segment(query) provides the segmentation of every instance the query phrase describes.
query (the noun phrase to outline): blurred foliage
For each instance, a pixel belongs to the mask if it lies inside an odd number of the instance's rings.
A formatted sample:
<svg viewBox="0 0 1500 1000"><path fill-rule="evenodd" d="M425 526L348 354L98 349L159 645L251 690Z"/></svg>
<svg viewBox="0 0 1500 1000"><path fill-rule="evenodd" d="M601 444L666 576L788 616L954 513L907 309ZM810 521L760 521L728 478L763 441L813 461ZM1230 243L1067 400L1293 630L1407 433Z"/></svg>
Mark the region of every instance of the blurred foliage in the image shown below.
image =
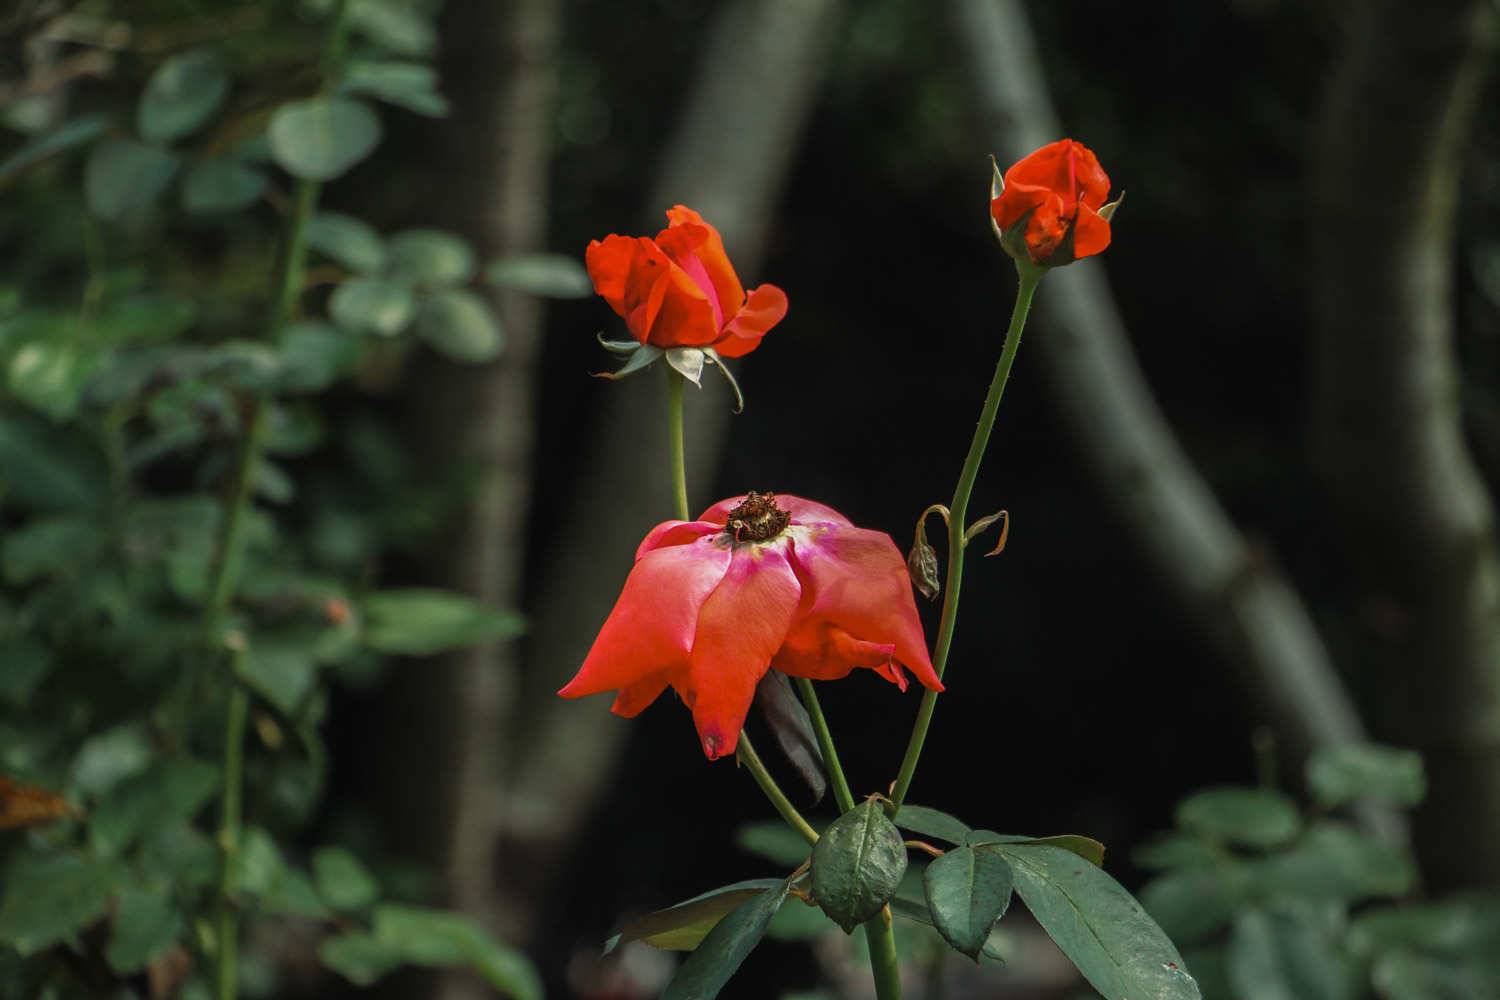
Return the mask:
<svg viewBox="0 0 1500 1000"><path fill-rule="evenodd" d="M1135 851L1136 863L1158 874L1142 889L1141 901L1179 945L1207 1000L1238 1000L1266 996L1303 1000L1476 1000L1500 996L1500 896L1475 892L1434 901L1417 901L1418 873L1408 851L1373 836L1333 813L1350 805L1380 801L1402 809L1416 806L1425 794L1425 779L1418 755L1373 744L1322 750L1309 760L1306 778L1314 803L1304 810L1282 793L1263 788L1222 787L1198 792L1178 805L1175 830L1161 834Z"/></svg>
<svg viewBox="0 0 1500 1000"><path fill-rule="evenodd" d="M327 775L322 734L332 684L370 684L392 656L416 656L517 635L520 618L448 592L376 589L382 553L421 546L464 497L463 483L419 470L366 398L395 384L407 359L426 349L465 363L490 361L504 349L502 326L476 285L481 263L458 235L425 228L382 235L356 217L316 212L320 186L355 168L378 146L387 114L441 116L448 111L433 64L435 5L398 2L37 2L0 17L0 240L11 247L0 272L0 727L0 997L207 996L226 911L245 921L240 992L265 997L318 982L316 957L355 984L368 984L399 964L470 965L506 996L539 995L529 962L463 918L385 899L379 860L298 838L319 811ZM568 296L586 289L576 262L533 258L488 263L497 283ZM250 694L243 830L235 785L233 702ZM289 951L276 926L294 927L301 948Z"/></svg>

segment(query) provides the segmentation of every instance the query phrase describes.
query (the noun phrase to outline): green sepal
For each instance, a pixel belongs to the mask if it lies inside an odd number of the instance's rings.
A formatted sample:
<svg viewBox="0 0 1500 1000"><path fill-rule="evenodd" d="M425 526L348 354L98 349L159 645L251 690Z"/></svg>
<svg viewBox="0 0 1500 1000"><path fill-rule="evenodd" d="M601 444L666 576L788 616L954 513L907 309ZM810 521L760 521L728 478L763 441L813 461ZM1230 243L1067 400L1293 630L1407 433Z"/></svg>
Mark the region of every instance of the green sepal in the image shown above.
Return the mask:
<svg viewBox="0 0 1500 1000"><path fill-rule="evenodd" d="M661 349L650 345L640 345L629 357L625 364L619 369L614 372L601 372L593 373L594 377L615 380L621 379L629 376L652 365L665 354Z"/></svg>

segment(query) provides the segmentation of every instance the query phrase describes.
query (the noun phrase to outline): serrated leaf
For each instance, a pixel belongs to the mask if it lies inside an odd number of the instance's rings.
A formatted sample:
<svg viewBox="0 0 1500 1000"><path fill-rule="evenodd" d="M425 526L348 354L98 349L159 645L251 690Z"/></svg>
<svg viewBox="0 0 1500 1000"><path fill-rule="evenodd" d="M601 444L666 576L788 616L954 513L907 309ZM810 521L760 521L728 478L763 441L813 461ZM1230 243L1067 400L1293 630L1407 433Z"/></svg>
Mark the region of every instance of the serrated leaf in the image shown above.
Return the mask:
<svg viewBox="0 0 1500 1000"><path fill-rule="evenodd" d="M203 124L221 105L229 90L230 80L218 56L210 50L198 49L174 55L161 64L149 78L137 106L136 120L137 130L143 138L155 142L171 142L191 133Z"/></svg>
<svg viewBox="0 0 1500 1000"><path fill-rule="evenodd" d="M341 327L358 332L369 332L384 336L394 336L406 328L416 313L416 301L411 289L404 285L384 278L352 278L341 283L330 298L329 306L332 317Z"/></svg>
<svg viewBox="0 0 1500 1000"><path fill-rule="evenodd" d="M1139 902L1177 944L1186 945L1201 941L1228 925L1236 913L1252 898L1255 886L1250 870L1241 865L1221 862L1217 865L1172 871L1147 883L1141 890Z"/></svg>
<svg viewBox="0 0 1500 1000"><path fill-rule="evenodd" d="M88 206L94 214L106 220L117 220L132 211L151 204L166 188L178 170L179 159L169 151L131 139L117 138L103 141L91 150L84 172L84 192Z"/></svg>
<svg viewBox="0 0 1500 1000"><path fill-rule="evenodd" d="M0 481L7 503L42 512L77 511L93 507L97 498L105 495L107 478L103 461L94 450L81 442L77 436L50 425L40 418L18 414L0 414Z"/></svg>
<svg viewBox="0 0 1500 1000"><path fill-rule="evenodd" d="M1315 801L1326 808L1335 808L1362 798L1371 798L1407 807L1418 805L1425 795L1427 784L1422 758L1417 752L1379 745L1366 743L1341 745L1321 748L1313 753L1307 765L1308 785Z"/></svg>
<svg viewBox="0 0 1500 1000"><path fill-rule="evenodd" d="M436 47L437 33L430 19L420 10L402 0L353 0L349 12L350 29L378 45L399 55L424 56L431 54Z"/></svg>
<svg viewBox="0 0 1500 1000"><path fill-rule="evenodd" d="M925 898L936 928L953 948L977 961L994 925L1003 915L1010 901L1013 885L1009 866L995 851L964 846L953 848L928 864L923 877Z"/></svg>
<svg viewBox="0 0 1500 1000"><path fill-rule="evenodd" d="M467 289L441 289L425 296L419 307L415 326L416 334L452 360L464 363L481 363L494 359L503 350L504 338L498 320L488 304L478 295Z"/></svg>
<svg viewBox="0 0 1500 1000"><path fill-rule="evenodd" d="M354 366L358 356L358 349L354 339L347 333L329 324L313 321L293 323L284 329L278 347L280 359L278 382L281 391L288 393L316 393L327 388Z"/></svg>
<svg viewBox="0 0 1500 1000"><path fill-rule="evenodd" d="M1480 955L1492 952L1496 941L1500 941L1500 896L1474 894L1454 897L1431 903L1398 905L1366 910L1353 918L1347 938L1352 953L1362 957L1369 957L1385 949L1405 946L1444 956Z"/></svg>
<svg viewBox="0 0 1500 1000"><path fill-rule="evenodd" d="M1260 891L1290 897L1351 901L1382 897L1399 897L1412 889L1416 881L1415 865L1408 852L1361 833L1346 823L1323 822L1313 826L1294 846L1257 862L1255 877Z"/></svg>
<svg viewBox="0 0 1500 1000"><path fill-rule="evenodd" d="M1173 944L1128 892L1100 869L1071 852L1047 844L997 844L992 846L1011 866L1017 892L1042 927L1105 1000L1201 1000L1200 992Z"/></svg>
<svg viewBox="0 0 1500 1000"><path fill-rule="evenodd" d="M786 897L790 883L783 882L744 902L719 922L683 964L661 995L661 1000L713 1000L764 936L770 923Z"/></svg>
<svg viewBox="0 0 1500 1000"><path fill-rule="evenodd" d="M716 888L685 901L623 922L620 931L607 942L604 951L607 955L624 944L638 940L664 950L691 950L697 947L712 929L728 914L744 903L782 885L783 879L751 879Z"/></svg>
<svg viewBox="0 0 1500 1000"><path fill-rule="evenodd" d="M972 831L969 826L951 815L926 806L903 804L893 820L898 827L920 835L957 845L965 844Z"/></svg>
<svg viewBox="0 0 1500 1000"><path fill-rule="evenodd" d="M877 801L867 800L834 821L812 849L811 880L814 897L824 912L848 933L877 914L895 892L907 867L906 849L900 834Z"/></svg>
<svg viewBox="0 0 1500 1000"><path fill-rule="evenodd" d="M131 887L119 893L110 937L105 953L106 960L112 970L122 975L134 974L175 943L184 928L183 916L170 896L165 890Z"/></svg>
<svg viewBox="0 0 1500 1000"><path fill-rule="evenodd" d="M360 972L371 973L377 967L380 950L399 964L413 964L444 967L468 965L504 996L520 1000L542 1000L542 987L535 971L525 956L496 940L468 919L452 913L407 906L385 905L375 909L373 933L358 936L353 944L343 944L334 949L335 955L349 966L356 957L364 964ZM327 963L329 959L327 951L320 951Z"/></svg>
<svg viewBox="0 0 1500 1000"><path fill-rule="evenodd" d="M220 769L206 762L185 757L173 757L157 760L145 773L120 783L92 812L89 827L90 841L95 850L104 855L117 854L140 838L190 819L210 800L218 787Z"/></svg>
<svg viewBox="0 0 1500 1000"><path fill-rule="evenodd" d="M444 286L464 284L473 277L476 266L474 256L466 241L454 234L438 229L410 229L391 236L387 244L387 266L391 273L406 282L417 285Z"/></svg>
<svg viewBox="0 0 1500 1000"><path fill-rule="evenodd" d="M367 646L384 653L415 656L428 655L454 648L504 640L520 635L524 622L517 614L491 608L460 594L432 589L412 588L385 591L370 595L363 602L362 611L365 627L364 640Z"/></svg>
<svg viewBox="0 0 1500 1000"><path fill-rule="evenodd" d="M271 154L276 163L294 176L313 181L326 181L336 178L367 157L379 143L382 132L378 116L363 102L343 97L316 97L282 105L271 117L267 134Z"/></svg>
<svg viewBox="0 0 1500 1000"><path fill-rule="evenodd" d="M313 637L292 633L286 635L255 636L245 654L238 662L237 675L249 688L262 697L284 715L293 715L313 689L317 679L317 667Z"/></svg>
<svg viewBox="0 0 1500 1000"><path fill-rule="evenodd" d="M999 834L989 830L973 830L966 841L969 846L979 846L987 844L1038 844L1060 848L1075 854L1098 867L1102 867L1106 849L1102 842L1080 835L1056 835L1044 837L1035 837Z"/></svg>
<svg viewBox="0 0 1500 1000"><path fill-rule="evenodd" d="M268 184L266 176L253 167L233 160L206 160L193 165L184 176L179 195L180 204L184 211L193 214L220 214L238 211L253 205L260 197Z"/></svg>
<svg viewBox="0 0 1500 1000"><path fill-rule="evenodd" d="M8 944L24 957L65 939L92 923L104 914L111 893L120 875L118 867L111 861L85 857L71 852L39 853L24 852L12 857L5 870L4 895L0 902L0 943Z"/></svg>
<svg viewBox="0 0 1500 1000"><path fill-rule="evenodd" d="M355 272L368 274L379 271L384 266L386 253L384 243L376 231L364 221L350 215L328 212L319 212L307 223L306 238L309 247Z"/></svg>
<svg viewBox="0 0 1500 1000"><path fill-rule="evenodd" d="M491 261L484 272L488 283L546 297L567 299L584 298L593 294L593 283L584 267L573 257L560 254L539 253L507 257Z"/></svg>
<svg viewBox="0 0 1500 1000"><path fill-rule="evenodd" d="M1294 839L1302 830L1302 820L1296 805L1284 795L1268 789L1228 787L1200 791L1181 802L1176 811L1176 822L1181 827L1222 843L1264 850L1284 845Z"/></svg>
<svg viewBox="0 0 1500 1000"><path fill-rule="evenodd" d="M312 860L313 874L318 893L333 909L345 911L357 910L372 904L379 896L379 885L361 862L349 850L338 847L324 847L315 852Z"/></svg>

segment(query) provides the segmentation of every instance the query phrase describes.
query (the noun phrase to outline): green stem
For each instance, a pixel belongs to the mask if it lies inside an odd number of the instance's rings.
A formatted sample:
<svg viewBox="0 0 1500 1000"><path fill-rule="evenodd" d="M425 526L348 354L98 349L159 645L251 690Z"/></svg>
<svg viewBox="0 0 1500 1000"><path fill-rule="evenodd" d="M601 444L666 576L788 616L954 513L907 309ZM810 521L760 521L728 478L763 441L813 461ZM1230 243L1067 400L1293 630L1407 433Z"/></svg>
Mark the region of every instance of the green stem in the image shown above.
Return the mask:
<svg viewBox="0 0 1500 1000"><path fill-rule="evenodd" d="M810 844L815 844L819 839L819 834L797 810L768 771L755 750L748 734L741 731L737 751L739 759L750 772L782 818Z"/></svg>
<svg viewBox="0 0 1500 1000"><path fill-rule="evenodd" d="M680 520L690 520L690 511L686 483L685 460L684 423L683 415L685 377L668 365L663 365L668 382L667 400L668 410L668 432L676 517Z"/></svg>
<svg viewBox="0 0 1500 1000"><path fill-rule="evenodd" d="M854 808L854 801L812 681L803 677L795 677L795 682L808 711L833 789L836 802L842 814Z"/></svg>
<svg viewBox="0 0 1500 1000"><path fill-rule="evenodd" d="M950 505L948 540L948 564L945 583L945 592L933 662L936 673L941 678L945 670L956 624L962 578L968 505L1016 354L1035 291L1045 271L1040 268L1018 265L1020 282L1002 353L994 372L974 435ZM891 796L893 815L904 801L920 757L935 708L938 692L928 689L924 694L909 742Z"/></svg>
<svg viewBox="0 0 1500 1000"><path fill-rule="evenodd" d="M877 1000L900 1000L902 994L899 959L896 951L891 910L888 904L873 918L864 924L864 928L876 990Z"/></svg>
<svg viewBox="0 0 1500 1000"><path fill-rule="evenodd" d="M218 890L217 939L217 996L222 1000L233 1000L237 990L237 952L238 914L233 898L236 861L240 844L244 751L244 736L250 699L244 688L236 684L231 691L226 721L224 756L224 782L219 839L223 859ZM236 653L236 662L244 654Z"/></svg>

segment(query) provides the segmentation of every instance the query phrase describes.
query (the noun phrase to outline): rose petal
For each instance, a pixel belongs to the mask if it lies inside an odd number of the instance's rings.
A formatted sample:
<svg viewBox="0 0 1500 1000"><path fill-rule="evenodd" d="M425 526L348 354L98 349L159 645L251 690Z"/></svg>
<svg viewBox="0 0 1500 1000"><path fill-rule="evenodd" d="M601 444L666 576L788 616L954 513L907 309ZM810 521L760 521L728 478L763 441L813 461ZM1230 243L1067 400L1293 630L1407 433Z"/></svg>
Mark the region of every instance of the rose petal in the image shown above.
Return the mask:
<svg viewBox="0 0 1500 1000"><path fill-rule="evenodd" d="M670 672L663 672L622 688L611 706L611 711L616 715L627 718L635 717L659 697L668 685Z"/></svg>
<svg viewBox="0 0 1500 1000"><path fill-rule="evenodd" d="M666 212L672 228L683 226L701 227L705 233L703 240L693 251L703 266L707 276L716 292L724 317L731 317L740 311L745 301L745 292L737 275L728 258L720 235L716 228L702 218L696 211L679 204Z"/></svg>
<svg viewBox="0 0 1500 1000"><path fill-rule="evenodd" d="M781 549L774 545L736 547L729 568L699 613L696 638L691 651L688 678L693 716L706 755L712 760L733 752L759 680L769 668L772 657L784 643L802 594L798 580Z"/></svg>
<svg viewBox="0 0 1500 1000"><path fill-rule="evenodd" d="M645 554L631 569L621 594L576 676L558 693L565 697L579 697L627 687L664 672L687 666L702 607L724 577L730 562L730 552L706 537L694 543L660 548Z"/></svg>
<svg viewBox="0 0 1500 1000"><path fill-rule="evenodd" d="M751 291L743 306L732 318L725 328L723 338L714 345L717 351L724 357L737 358L749 353L758 347L764 335L785 317L788 307L787 297L781 289L773 285L768 284L759 286Z"/></svg>
<svg viewBox="0 0 1500 1000"><path fill-rule="evenodd" d="M861 642L894 645L896 661L912 671L923 685L936 690L944 689L931 664L905 561L889 535L880 532L826 523L794 537L791 549L792 564L805 590L814 595L799 617L799 626L822 621L841 628Z"/></svg>
<svg viewBox="0 0 1500 1000"><path fill-rule="evenodd" d="M1073 229L1074 239L1074 258L1082 258L1098 254L1108 247L1111 241L1111 228L1109 222L1097 214L1095 210L1086 204L1081 204Z"/></svg>
<svg viewBox="0 0 1500 1000"><path fill-rule="evenodd" d="M702 520L689 522L673 520L661 523L651 530L639 545L635 557L638 560L647 553L656 549L690 543L708 535L717 534L723 530L722 524L710 523Z"/></svg>
<svg viewBox="0 0 1500 1000"><path fill-rule="evenodd" d="M895 654L895 645L866 642L855 638L844 629L822 618L803 618L793 628L772 662L774 668L789 675L819 680L835 680L845 677L856 667L879 668L890 664Z"/></svg>

